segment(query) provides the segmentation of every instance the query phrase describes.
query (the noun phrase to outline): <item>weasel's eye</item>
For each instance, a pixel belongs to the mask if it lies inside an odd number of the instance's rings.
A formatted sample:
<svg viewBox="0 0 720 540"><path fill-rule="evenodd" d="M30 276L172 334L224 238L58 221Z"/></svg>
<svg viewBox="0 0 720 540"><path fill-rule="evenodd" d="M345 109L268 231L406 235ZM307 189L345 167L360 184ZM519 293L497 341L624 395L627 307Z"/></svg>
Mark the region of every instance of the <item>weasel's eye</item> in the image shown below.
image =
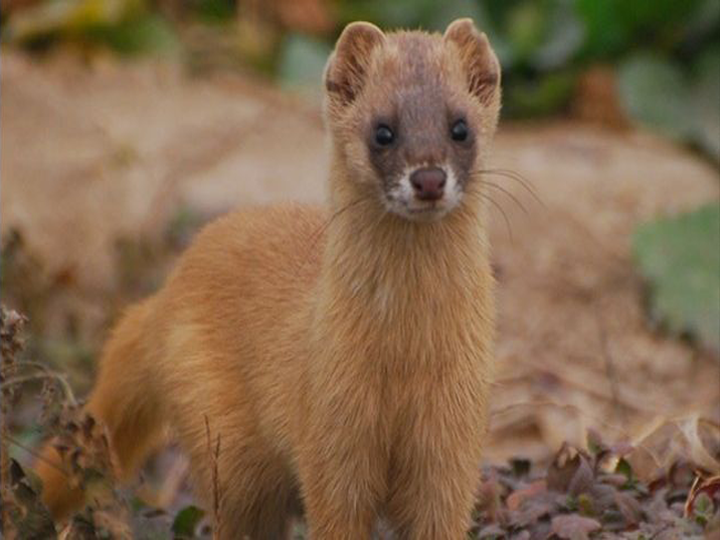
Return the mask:
<svg viewBox="0 0 720 540"><path fill-rule="evenodd" d="M454 141L461 142L466 140L468 136L468 128L466 122L463 120L457 120L453 125L451 129L451 137Z"/></svg>
<svg viewBox="0 0 720 540"><path fill-rule="evenodd" d="M382 146L387 146L391 144L394 140L394 134L388 126L384 125L381 125L377 127L375 134L375 139L376 143Z"/></svg>

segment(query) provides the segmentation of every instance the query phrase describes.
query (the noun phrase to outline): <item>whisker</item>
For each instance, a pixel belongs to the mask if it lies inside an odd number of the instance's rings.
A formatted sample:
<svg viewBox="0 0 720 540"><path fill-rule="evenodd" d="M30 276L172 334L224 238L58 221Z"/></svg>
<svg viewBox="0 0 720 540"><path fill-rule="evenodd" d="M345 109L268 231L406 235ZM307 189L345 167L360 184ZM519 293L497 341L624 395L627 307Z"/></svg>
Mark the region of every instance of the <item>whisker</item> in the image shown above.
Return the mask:
<svg viewBox="0 0 720 540"><path fill-rule="evenodd" d="M518 172L514 170L510 169L498 168L493 169L480 169L480 172L485 172L493 174L497 174L506 176L506 177L514 179L526 187L530 192L537 193L536 189L529 180L525 176Z"/></svg>
<svg viewBox="0 0 720 540"><path fill-rule="evenodd" d="M520 201L517 197L508 190L497 184L481 179L480 181L482 185L497 189L503 193L509 198L522 210L525 215L529 215L527 209Z"/></svg>
<svg viewBox="0 0 720 540"><path fill-rule="evenodd" d="M493 199L489 195L477 190L468 190L465 195L476 195L485 200L489 201L501 214L504 220L508 234L511 244L514 244L514 238L511 227L509 218L504 210L500 204Z"/></svg>
<svg viewBox="0 0 720 540"><path fill-rule="evenodd" d="M480 169L472 172L474 173L487 174L493 174L516 181L532 196L535 201L545 208L547 207L540 197L536 189L532 185L528 179L518 172L507 169Z"/></svg>
<svg viewBox="0 0 720 540"><path fill-rule="evenodd" d="M317 243L333 221L349 209L368 199L370 197L363 196L347 204L336 211L314 232L312 234L310 238L311 242L308 252L308 256L314 252ZM305 262L307 262L307 258Z"/></svg>
<svg viewBox="0 0 720 540"><path fill-rule="evenodd" d="M367 199L369 197L361 197L353 201L352 201L333 213L326 221L312 236L316 241L327 229L331 225L334 220L344 213L349 209L353 207Z"/></svg>

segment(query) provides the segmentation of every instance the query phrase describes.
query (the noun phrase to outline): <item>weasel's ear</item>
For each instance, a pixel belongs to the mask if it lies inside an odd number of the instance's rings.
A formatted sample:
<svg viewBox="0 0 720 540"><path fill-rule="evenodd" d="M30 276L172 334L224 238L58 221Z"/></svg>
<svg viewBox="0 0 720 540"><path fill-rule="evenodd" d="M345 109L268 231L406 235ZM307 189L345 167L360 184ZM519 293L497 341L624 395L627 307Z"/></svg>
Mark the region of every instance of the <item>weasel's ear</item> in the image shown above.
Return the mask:
<svg viewBox="0 0 720 540"><path fill-rule="evenodd" d="M498 60L485 34L476 29L471 18L457 19L449 25L443 37L445 43L452 43L456 46L466 73L470 93L484 102L489 101L497 89L499 89L501 72Z"/></svg>
<svg viewBox="0 0 720 540"><path fill-rule="evenodd" d="M381 30L373 24L365 22L354 22L346 26L338 40L334 52L329 59L325 69L324 81L329 98L338 100L343 104L348 104L354 101L365 83L367 69L372 50L384 42L385 36Z"/></svg>

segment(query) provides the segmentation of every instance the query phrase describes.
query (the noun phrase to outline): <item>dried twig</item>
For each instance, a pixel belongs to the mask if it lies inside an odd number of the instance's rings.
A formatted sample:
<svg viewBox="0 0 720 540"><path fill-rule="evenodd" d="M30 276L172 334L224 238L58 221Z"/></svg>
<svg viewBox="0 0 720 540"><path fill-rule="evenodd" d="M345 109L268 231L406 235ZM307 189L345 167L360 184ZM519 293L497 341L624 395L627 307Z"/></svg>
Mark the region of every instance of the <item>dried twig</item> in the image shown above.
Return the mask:
<svg viewBox="0 0 720 540"><path fill-rule="evenodd" d="M220 532L221 528L221 520L220 520L222 500L219 484L218 465L220 452L221 438L219 432L213 449L213 447L209 422L207 415L204 416L206 429L206 433L208 453L210 457L212 470L213 510L213 520L214 524L213 531L213 539L218 540L221 538Z"/></svg>
<svg viewBox="0 0 720 540"><path fill-rule="evenodd" d="M10 521L9 509L11 505L9 454L8 446L9 430L7 418L9 410L9 402L14 398L11 387L4 387L4 382L14 375L17 367L15 355L23 349L24 344L21 338L21 332L28 319L12 310L7 310L4 306L0 306L0 347L1 351L0 360L0 505L3 533L6 538L17 538L17 533Z"/></svg>
<svg viewBox="0 0 720 540"><path fill-rule="evenodd" d="M65 476L69 478L70 476L68 472L61 464L49 459L31 448L25 445L18 440L8 434L2 436L5 441L11 443L29 454L38 460L48 464Z"/></svg>
<svg viewBox="0 0 720 540"><path fill-rule="evenodd" d="M606 329L601 319L600 312L595 312L601 352L604 360L607 377L609 381L612 399L612 404L616 413L620 418L623 427L627 427L628 423L627 411L620 402L618 385L613 358L610 352Z"/></svg>
<svg viewBox="0 0 720 540"><path fill-rule="evenodd" d="M74 407L78 405L78 401L66 376L60 373L50 370L47 365L40 362L29 360L24 360L18 364L18 368L31 367L39 369L50 376L48 377L53 379L62 387L66 399L69 404Z"/></svg>
<svg viewBox="0 0 720 540"><path fill-rule="evenodd" d="M54 380L62 385L68 400L74 407L77 403L66 379L60 374L48 371L44 373L38 373L9 378L0 384L0 390L4 390L16 385L38 380Z"/></svg>

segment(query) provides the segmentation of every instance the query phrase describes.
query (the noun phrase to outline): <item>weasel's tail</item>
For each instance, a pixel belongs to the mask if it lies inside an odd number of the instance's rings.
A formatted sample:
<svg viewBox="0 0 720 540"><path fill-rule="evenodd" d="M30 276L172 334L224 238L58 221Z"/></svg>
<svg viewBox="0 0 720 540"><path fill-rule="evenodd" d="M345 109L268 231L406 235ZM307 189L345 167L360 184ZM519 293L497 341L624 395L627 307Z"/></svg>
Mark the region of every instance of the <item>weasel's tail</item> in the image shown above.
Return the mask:
<svg viewBox="0 0 720 540"><path fill-rule="evenodd" d="M162 433L161 400L156 388L157 380L152 368L157 361L159 336L153 336L148 319L151 315L152 303L151 299L128 311L115 329L103 352L98 378L89 399L86 409L97 422L106 425L117 479L123 481L131 479L142 465L146 457L160 442ZM55 519L62 519L83 506L85 497L82 489L72 486L68 472L69 462L63 460L51 440L44 448L36 465L36 471L43 482L43 499Z"/></svg>

